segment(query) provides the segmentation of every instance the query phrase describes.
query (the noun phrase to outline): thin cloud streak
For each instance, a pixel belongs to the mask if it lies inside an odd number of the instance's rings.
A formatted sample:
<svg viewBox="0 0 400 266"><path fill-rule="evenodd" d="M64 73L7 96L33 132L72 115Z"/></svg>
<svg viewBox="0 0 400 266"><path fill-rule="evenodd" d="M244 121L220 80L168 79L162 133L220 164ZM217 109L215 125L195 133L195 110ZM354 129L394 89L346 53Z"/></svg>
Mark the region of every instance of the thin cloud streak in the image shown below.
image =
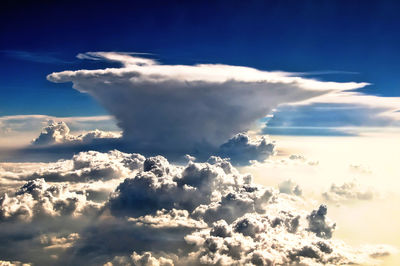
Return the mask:
<svg viewBox="0 0 400 266"><path fill-rule="evenodd" d="M45 53L39 52L35 52L16 50L2 50L4 51L0 51L0 53L1 53L9 57L21 60L33 62L37 63L54 64L71 64L77 62L75 61L71 61L62 59L58 57L57 58L57 53L51 53L49 52Z"/></svg>

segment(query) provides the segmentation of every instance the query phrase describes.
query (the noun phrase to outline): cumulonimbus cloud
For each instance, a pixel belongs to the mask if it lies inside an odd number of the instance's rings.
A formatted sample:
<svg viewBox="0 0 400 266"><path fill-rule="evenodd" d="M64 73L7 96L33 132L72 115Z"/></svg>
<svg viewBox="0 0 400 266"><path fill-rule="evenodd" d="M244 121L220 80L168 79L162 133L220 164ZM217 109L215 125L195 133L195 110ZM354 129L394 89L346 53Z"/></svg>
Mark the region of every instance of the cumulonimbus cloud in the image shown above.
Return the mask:
<svg viewBox="0 0 400 266"><path fill-rule="evenodd" d="M123 137L139 152L158 154L193 154L217 148L236 134L247 131L257 125L257 121L264 117L280 104L305 100L332 92L355 89L367 85L367 83L347 83L325 82L299 77L283 72L268 72L246 67L217 64L185 65L163 65L154 60L132 56L125 53L100 52L86 54L85 59L100 59L120 62L123 66L119 68L111 68L92 70L65 71L51 74L46 77L53 82L72 82L75 89L90 94L116 118L119 126L123 131Z"/></svg>

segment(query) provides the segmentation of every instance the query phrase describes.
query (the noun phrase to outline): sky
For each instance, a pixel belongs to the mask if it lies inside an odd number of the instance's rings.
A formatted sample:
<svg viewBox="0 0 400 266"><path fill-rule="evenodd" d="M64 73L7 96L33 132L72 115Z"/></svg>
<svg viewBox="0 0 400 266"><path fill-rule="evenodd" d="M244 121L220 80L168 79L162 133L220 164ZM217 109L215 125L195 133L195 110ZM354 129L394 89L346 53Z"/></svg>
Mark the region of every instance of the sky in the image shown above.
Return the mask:
<svg viewBox="0 0 400 266"><path fill-rule="evenodd" d="M399 212L400 197L398 175L400 116L399 63L400 51L399 18L400 2L394 1L191 1L7 1L0 5L0 264L13 265L313 265L400 265Z"/></svg>
<svg viewBox="0 0 400 266"><path fill-rule="evenodd" d="M397 13L400 4L395 1L350 1L300 1L296 3L285 1L252 1L248 4L237 1L218 1L212 5L208 0L198 4L156 1L127 3L122 1L86 1L80 4L69 1L45 2L3 1L1 20L1 91L6 97L2 97L0 114L7 115L36 113L63 116L105 114L104 110L91 99L69 89L69 85L57 86L46 81L45 76L50 72L67 69L94 68L101 66L95 62L81 62L75 58L78 53L93 51L114 51L150 53L152 57L167 63L192 64L201 63L221 63L235 65L244 65L266 70L282 70L290 72L304 72L321 79L336 81L361 81L373 84L360 90L374 95L397 96L399 45L400 39L395 32L399 25ZM19 77L22 71L24 78Z"/></svg>

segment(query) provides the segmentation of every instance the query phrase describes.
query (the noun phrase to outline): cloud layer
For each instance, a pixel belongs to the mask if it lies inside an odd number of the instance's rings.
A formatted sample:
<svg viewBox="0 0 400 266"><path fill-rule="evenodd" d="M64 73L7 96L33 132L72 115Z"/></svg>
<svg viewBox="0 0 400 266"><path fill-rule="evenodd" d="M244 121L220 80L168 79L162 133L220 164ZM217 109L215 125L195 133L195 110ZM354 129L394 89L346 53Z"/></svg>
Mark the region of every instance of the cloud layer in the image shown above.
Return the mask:
<svg viewBox="0 0 400 266"><path fill-rule="evenodd" d="M254 184L251 175L241 174L225 159L213 156L205 163L188 162L185 166L171 165L166 158L159 156L146 158L138 154L131 154L114 151L108 153L92 152L83 152L68 160L39 165L43 170L30 171L39 168L22 164L2 165L2 177L6 174L18 181L0 200L0 244L8 243L0 253L0 257L6 260L28 262L43 265L102 265L204 265L277 265L300 264L313 265L358 263L365 264L375 264L378 258L392 253L393 249L387 246L371 246L367 249L355 249L334 238L333 234L336 226L327 216L327 209L325 205L316 206L316 210L308 211L301 208L302 199L294 195L283 194L272 188ZM111 195L92 201L86 192L102 190L106 184ZM24 253L16 252L27 247L28 251Z"/></svg>
<svg viewBox="0 0 400 266"><path fill-rule="evenodd" d="M363 127L400 127L400 115L399 111L400 101L400 97L382 97L362 94L357 92L347 91L342 91L329 94L318 97L299 103L284 105L278 108L263 130L265 134L286 135L336 135L341 136L352 135L356 135L364 130Z"/></svg>

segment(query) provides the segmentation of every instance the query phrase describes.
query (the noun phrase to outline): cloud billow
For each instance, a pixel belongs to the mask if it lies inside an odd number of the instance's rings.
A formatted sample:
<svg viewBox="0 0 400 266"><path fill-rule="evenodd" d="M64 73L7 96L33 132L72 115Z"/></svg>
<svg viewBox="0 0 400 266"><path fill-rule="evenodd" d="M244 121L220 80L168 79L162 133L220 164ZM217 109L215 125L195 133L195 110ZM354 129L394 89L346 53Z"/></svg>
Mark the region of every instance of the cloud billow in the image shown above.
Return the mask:
<svg viewBox="0 0 400 266"><path fill-rule="evenodd" d="M267 139L265 136L261 137L258 139L253 139L248 135L243 133L239 133L220 146L218 153L219 156L229 158L232 163L239 165L245 165L254 160L254 161L263 162L267 158L274 153L275 144Z"/></svg>
<svg viewBox="0 0 400 266"><path fill-rule="evenodd" d="M32 141L33 146L34 145L42 146L56 144L77 145L84 144L89 144L97 140L101 139L105 140L109 139L111 140L118 139L122 136L120 134L112 132L106 132L98 130L95 130L84 133L77 136L70 134L70 130L66 123L62 122L55 122L51 119L48 123L48 125L43 128L42 131L38 137Z"/></svg>
<svg viewBox="0 0 400 266"><path fill-rule="evenodd" d="M188 162L185 166L172 164L163 156L150 157L113 151L108 153L92 152L83 152L68 160L28 167L45 169L33 175L23 164L17 164L7 170L7 175L14 174L14 179L22 182L0 198L0 244L5 247L0 252L0 257L12 261L20 261L43 265L131 265L270 265L304 264L309 265L342 264L374 264L380 256L386 256L395 250L389 246L372 246L367 250L353 248L332 237L336 226L327 216L327 208L323 204L311 212L301 209L297 203L302 201L298 196L281 193L273 188L254 183L250 174L242 174L226 159L212 157L205 163ZM95 191L104 181L111 194L101 200L93 201L87 196L87 190ZM53 176L61 176L60 180L47 178L51 170ZM25 248L28 252L17 252ZM101 174L109 176L101 178Z"/></svg>
<svg viewBox="0 0 400 266"><path fill-rule="evenodd" d="M31 145L14 150L19 156L5 156L5 160L10 161L24 161L28 160L47 161L51 161L68 158L73 155L82 151L100 151L104 152L117 149L120 150L127 150L121 136L121 132L105 131L96 129L77 134L72 134L68 125L62 121L56 122L53 120L49 120L46 126L43 127L41 133L31 141Z"/></svg>
<svg viewBox="0 0 400 266"><path fill-rule="evenodd" d="M328 191L322 193L322 196L326 201L337 204L354 202L359 201L369 201L373 199L373 198L377 196L377 192L370 188L359 185L361 184L355 180L348 182L346 182L341 185L332 184Z"/></svg>
<svg viewBox="0 0 400 266"><path fill-rule="evenodd" d="M89 212L95 212L99 207L101 205L87 200L85 195L79 194L72 192L64 185L50 185L42 179L36 179L29 181L16 191L14 196L10 197L6 194L0 198L0 221L5 222L18 220L29 221L35 218L58 216L77 216L86 214Z"/></svg>

